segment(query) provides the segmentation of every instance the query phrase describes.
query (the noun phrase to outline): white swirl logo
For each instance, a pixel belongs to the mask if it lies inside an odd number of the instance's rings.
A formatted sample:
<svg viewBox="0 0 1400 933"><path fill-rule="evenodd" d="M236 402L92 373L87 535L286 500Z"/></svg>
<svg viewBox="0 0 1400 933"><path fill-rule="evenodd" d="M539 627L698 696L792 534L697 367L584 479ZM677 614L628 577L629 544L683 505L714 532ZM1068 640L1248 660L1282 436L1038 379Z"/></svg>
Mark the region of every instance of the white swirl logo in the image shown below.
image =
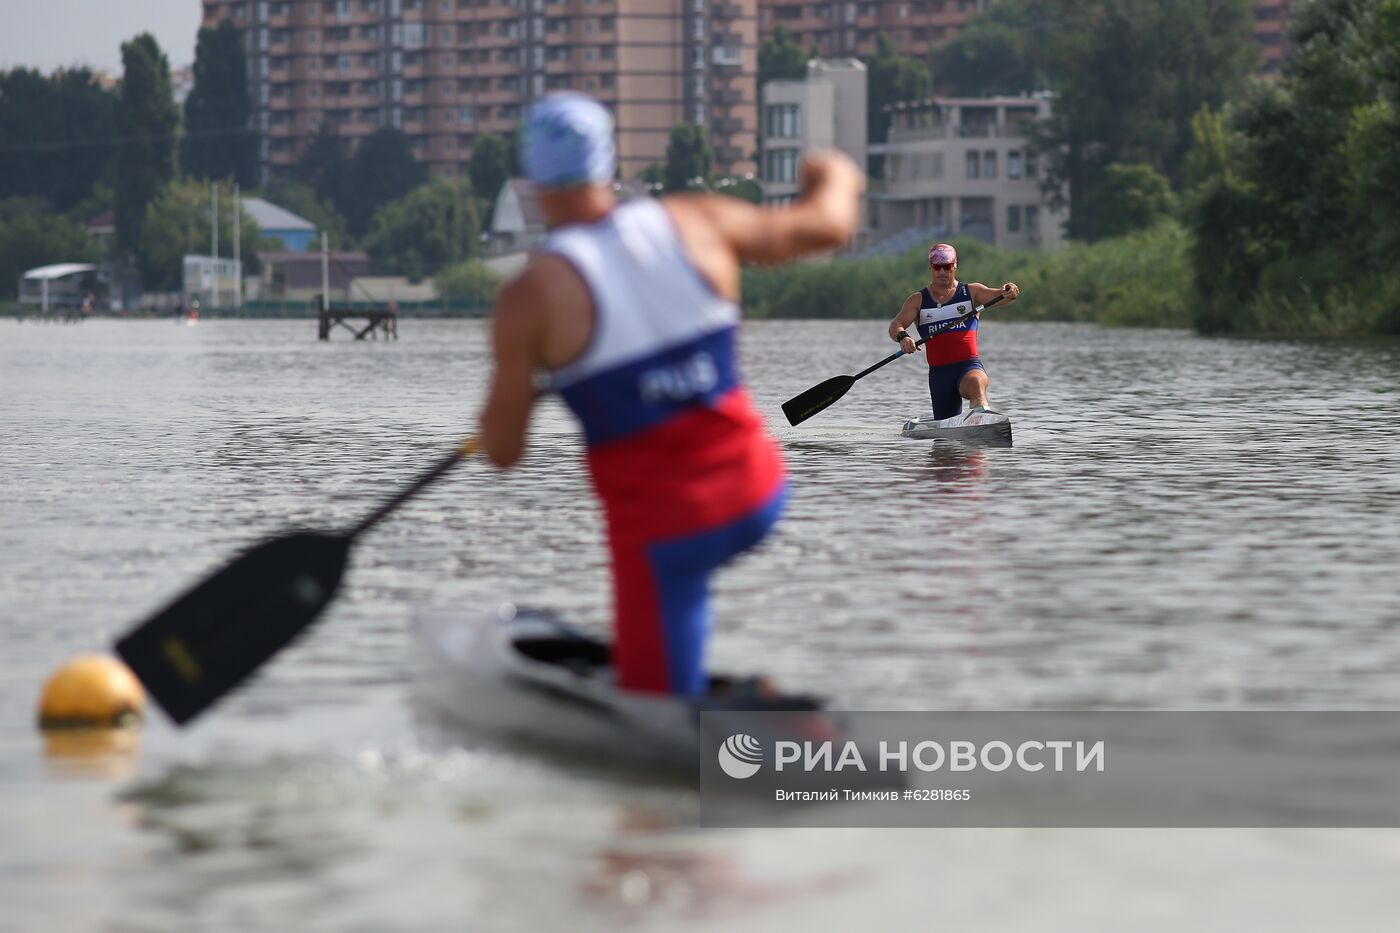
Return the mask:
<svg viewBox="0 0 1400 933"><path fill-rule="evenodd" d="M763 758L762 747L754 737L743 733L731 735L720 747L718 753L718 761L725 774L734 779L746 779L754 775L761 766Z"/></svg>

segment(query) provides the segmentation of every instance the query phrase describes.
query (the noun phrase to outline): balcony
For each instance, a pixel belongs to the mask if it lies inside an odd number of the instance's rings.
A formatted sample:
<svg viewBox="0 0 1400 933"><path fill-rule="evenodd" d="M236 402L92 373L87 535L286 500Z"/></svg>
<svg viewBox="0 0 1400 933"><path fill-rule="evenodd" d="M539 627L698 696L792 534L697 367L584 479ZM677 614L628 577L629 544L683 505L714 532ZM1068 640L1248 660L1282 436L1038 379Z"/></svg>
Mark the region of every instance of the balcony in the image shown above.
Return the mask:
<svg viewBox="0 0 1400 933"><path fill-rule="evenodd" d="M889 130L889 143L896 143L948 138L950 126L942 125L937 126L893 127Z"/></svg>

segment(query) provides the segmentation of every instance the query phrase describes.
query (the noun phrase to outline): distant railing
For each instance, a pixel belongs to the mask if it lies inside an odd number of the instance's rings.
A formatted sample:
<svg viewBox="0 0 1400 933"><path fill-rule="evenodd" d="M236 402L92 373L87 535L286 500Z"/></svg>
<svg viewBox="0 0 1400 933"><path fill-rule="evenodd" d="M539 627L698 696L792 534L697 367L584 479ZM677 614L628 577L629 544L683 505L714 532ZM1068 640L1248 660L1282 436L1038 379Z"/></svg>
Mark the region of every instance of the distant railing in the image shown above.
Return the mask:
<svg viewBox="0 0 1400 933"><path fill-rule="evenodd" d="M890 143L951 138L1028 138L1031 134L1030 127L1024 124L1007 123L1009 124L961 124L913 127L890 127L889 138Z"/></svg>

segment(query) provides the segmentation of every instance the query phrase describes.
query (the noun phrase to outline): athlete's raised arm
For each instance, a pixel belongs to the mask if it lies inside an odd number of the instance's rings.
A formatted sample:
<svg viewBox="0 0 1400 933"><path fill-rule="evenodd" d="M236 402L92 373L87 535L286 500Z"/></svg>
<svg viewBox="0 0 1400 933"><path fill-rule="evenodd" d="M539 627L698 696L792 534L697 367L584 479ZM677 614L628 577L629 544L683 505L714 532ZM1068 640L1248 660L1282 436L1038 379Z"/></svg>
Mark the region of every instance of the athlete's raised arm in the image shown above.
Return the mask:
<svg viewBox="0 0 1400 933"><path fill-rule="evenodd" d="M859 225L860 199L866 181L853 160L836 150L807 155L802 166L802 196L790 205L764 208L729 196L700 194L670 196L664 202L689 256L717 291L729 298L738 298L738 267L740 262L777 263L840 246L849 240Z"/></svg>

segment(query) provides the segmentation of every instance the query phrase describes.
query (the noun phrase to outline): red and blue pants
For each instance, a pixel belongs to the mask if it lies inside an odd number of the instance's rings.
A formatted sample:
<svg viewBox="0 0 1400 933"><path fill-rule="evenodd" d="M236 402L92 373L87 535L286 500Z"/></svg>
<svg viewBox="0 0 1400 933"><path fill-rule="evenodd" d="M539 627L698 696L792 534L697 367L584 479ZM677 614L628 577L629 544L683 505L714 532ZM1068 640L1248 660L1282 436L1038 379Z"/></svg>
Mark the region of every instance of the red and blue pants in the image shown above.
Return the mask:
<svg viewBox="0 0 1400 933"><path fill-rule="evenodd" d="M772 494L758 506L723 524L680 535L655 539L609 531L615 595L616 628L613 655L619 686L630 690L698 697L708 692L704 661L705 642L710 628L709 579L719 567L758 544L774 526L786 500L786 485L780 483Z"/></svg>

